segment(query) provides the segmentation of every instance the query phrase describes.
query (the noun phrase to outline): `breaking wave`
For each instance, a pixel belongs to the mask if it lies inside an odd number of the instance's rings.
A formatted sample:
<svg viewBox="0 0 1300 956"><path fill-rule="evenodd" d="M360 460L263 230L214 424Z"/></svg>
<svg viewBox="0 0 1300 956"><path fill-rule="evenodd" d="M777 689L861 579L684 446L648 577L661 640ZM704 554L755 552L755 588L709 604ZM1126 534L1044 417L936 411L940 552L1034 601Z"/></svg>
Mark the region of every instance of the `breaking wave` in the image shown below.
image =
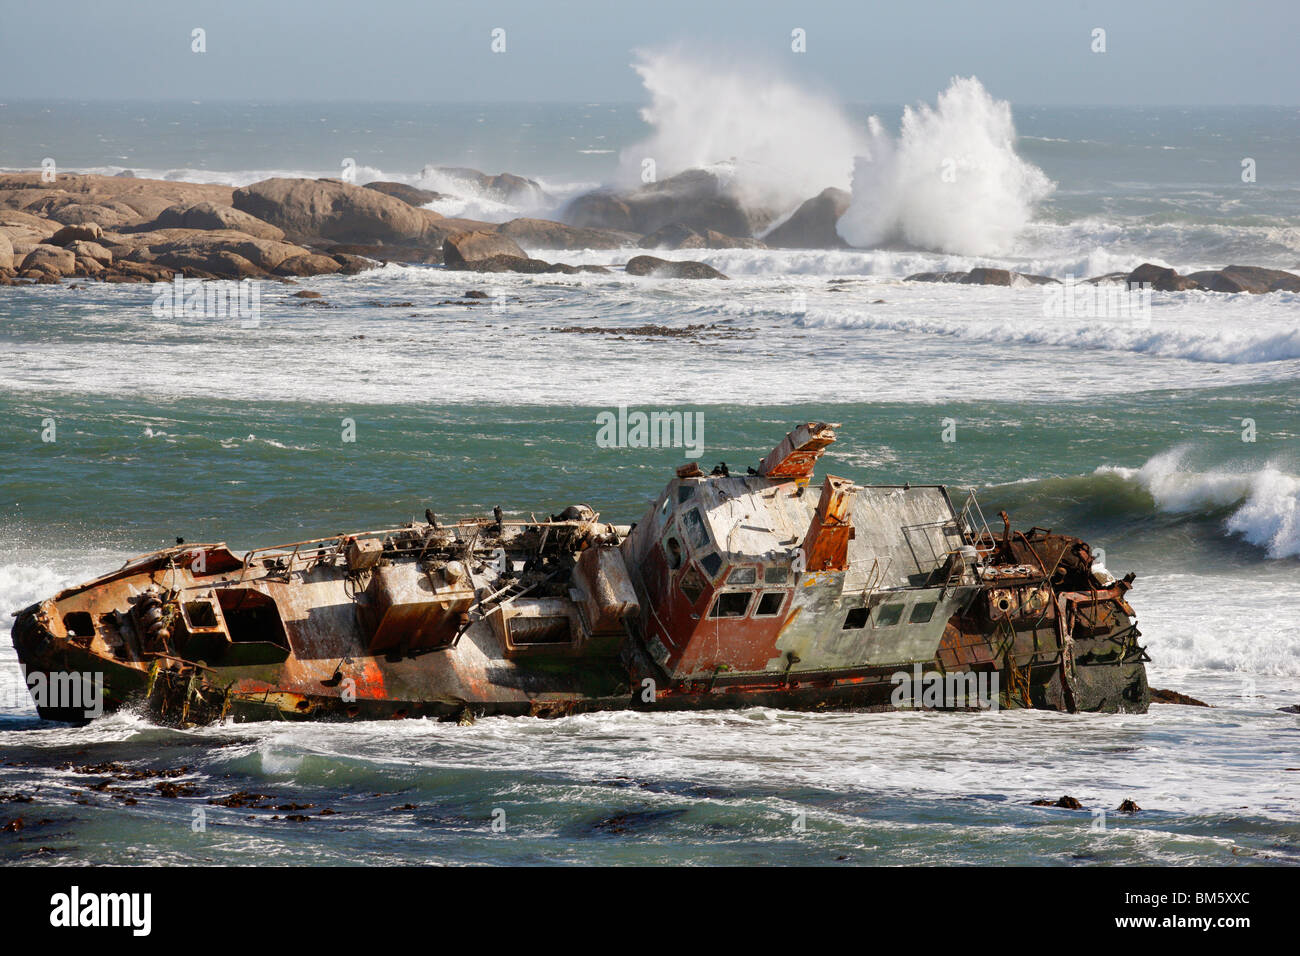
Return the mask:
<svg viewBox="0 0 1300 956"><path fill-rule="evenodd" d="M1269 558L1300 557L1300 479L1271 465L1256 470L1235 472L1224 470L1196 471L1185 468L1186 449L1175 449L1153 457L1138 469L1104 465L1096 470L1098 475L1112 474L1139 486L1150 496L1158 510L1168 513L1200 513L1230 508L1224 527L1229 533L1240 535L1251 544L1264 549Z"/></svg>
<svg viewBox="0 0 1300 956"><path fill-rule="evenodd" d="M1009 507L1013 513L1068 513L1071 526L1082 521L1096 528L1131 529L1146 517L1162 519L1146 528L1147 533L1160 533L1160 527L1178 529L1180 535L1191 525L1199 525L1209 531L1217 528L1225 538L1236 537L1263 551L1270 560L1300 557L1300 478L1271 463L1255 468L1198 470L1186 464L1190 449L1179 447L1153 456L1138 468L1102 464L1090 474L1019 481L989 486L980 494Z"/></svg>
<svg viewBox="0 0 1300 956"><path fill-rule="evenodd" d="M794 320L797 326L811 328L865 328L948 336L980 342L1017 343L1139 353L1159 358L1237 365L1247 365L1300 359L1300 329L1221 324L1208 328L1161 319L1148 326L1120 319L1083 319L1071 324L1037 318L1006 319L917 318L814 309ZM1272 293L1290 302L1294 294Z"/></svg>

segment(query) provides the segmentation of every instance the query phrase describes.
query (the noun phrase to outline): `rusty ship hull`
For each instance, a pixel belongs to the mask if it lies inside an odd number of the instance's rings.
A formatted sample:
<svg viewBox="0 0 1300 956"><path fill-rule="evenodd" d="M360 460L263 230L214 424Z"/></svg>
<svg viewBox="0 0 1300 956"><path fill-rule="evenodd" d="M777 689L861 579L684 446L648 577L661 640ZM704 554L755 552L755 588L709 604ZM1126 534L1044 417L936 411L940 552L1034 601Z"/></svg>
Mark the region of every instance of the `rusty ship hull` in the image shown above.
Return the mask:
<svg viewBox="0 0 1300 956"><path fill-rule="evenodd" d="M683 465L639 521L627 527L606 523L585 504L541 520L507 521L499 509L492 516L446 523L427 512L426 521L234 554L225 544L187 544L141 556L117 570L17 612L12 638L41 717L73 722L128 706L180 726L227 720L361 720L423 717L462 721L488 715L556 716L590 711L711 709L765 706L792 709L1049 709L1061 711L1145 712L1150 699L1135 613L1125 598L1134 578L1115 579L1095 562L1087 543L1042 529L990 531L972 495L958 509L946 488L937 485L861 486L831 475L815 483L813 468L835 437L832 424L801 424L747 476Z"/></svg>

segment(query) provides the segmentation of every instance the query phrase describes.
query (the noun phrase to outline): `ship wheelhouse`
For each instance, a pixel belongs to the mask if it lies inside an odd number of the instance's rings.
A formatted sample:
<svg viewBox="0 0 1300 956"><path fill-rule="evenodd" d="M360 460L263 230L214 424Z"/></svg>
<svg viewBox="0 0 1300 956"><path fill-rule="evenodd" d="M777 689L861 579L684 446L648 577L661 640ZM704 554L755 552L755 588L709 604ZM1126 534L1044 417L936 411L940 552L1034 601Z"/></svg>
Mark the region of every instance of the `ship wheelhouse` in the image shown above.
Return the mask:
<svg viewBox="0 0 1300 956"><path fill-rule="evenodd" d="M824 447L834 440L833 425L810 424L798 427L751 475L703 474L694 464L683 467L622 545L639 594L646 645L655 661L674 680L790 677L797 674L838 673L933 659L948 621L977 590L961 522L942 486L861 486L829 475L817 486L812 481L813 468Z"/></svg>

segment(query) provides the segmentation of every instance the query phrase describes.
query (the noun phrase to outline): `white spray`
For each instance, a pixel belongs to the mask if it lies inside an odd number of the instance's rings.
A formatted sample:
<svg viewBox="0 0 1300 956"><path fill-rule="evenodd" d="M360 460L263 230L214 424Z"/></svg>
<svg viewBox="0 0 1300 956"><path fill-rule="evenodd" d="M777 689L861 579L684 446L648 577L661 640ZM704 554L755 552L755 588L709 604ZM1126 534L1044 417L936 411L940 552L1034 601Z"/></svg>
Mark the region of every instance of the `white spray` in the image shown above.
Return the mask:
<svg viewBox="0 0 1300 956"><path fill-rule="evenodd" d="M871 146L855 161L851 206L837 224L841 236L853 246L872 247L896 240L927 249L963 255L988 255L1007 251L1018 233L1030 222L1035 204L1050 193L1054 186L1040 169L1020 158L1015 151L1015 133L1009 103L993 99L975 77L954 79L933 108L928 105L905 109L900 135L894 140L874 117L870 121Z"/></svg>
<svg viewBox="0 0 1300 956"><path fill-rule="evenodd" d="M852 204L837 226L849 244L867 249L894 242L952 254L973 256L1002 254L1031 219L1035 205L1054 188L1043 172L1017 155L1010 104L992 98L975 77L954 79L935 104L906 109L897 138L874 116L863 127L853 122L829 96L817 94L784 77L775 67L719 63L717 54L691 56L679 49L639 53L635 67L652 99L641 115L655 130L648 139L621 152L620 181L624 187L640 185L644 161L653 158L658 180L690 168L709 168L722 175L748 205L786 214L828 186L852 187Z"/></svg>
<svg viewBox="0 0 1300 956"><path fill-rule="evenodd" d="M775 68L744 64L720 65L716 54L696 57L677 49L666 51L640 51L634 66L652 100L641 115L655 130L647 140L621 151L619 180L624 187L641 185L644 159L654 159L657 180L691 168L709 168L734 182L743 200L751 206L786 211L829 186L848 188L855 155L868 145L864 135L829 97L817 95L780 76Z"/></svg>

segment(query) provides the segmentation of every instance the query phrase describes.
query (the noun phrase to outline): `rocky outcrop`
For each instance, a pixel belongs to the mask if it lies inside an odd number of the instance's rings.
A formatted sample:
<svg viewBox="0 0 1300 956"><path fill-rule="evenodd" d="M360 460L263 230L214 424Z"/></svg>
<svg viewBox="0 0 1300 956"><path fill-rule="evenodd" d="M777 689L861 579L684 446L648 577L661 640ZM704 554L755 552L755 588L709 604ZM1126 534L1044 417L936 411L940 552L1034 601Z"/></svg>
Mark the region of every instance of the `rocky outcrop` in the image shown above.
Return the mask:
<svg viewBox="0 0 1300 956"><path fill-rule="evenodd" d="M1285 271L1258 267L1230 265L1222 269L1191 273L1185 278L1196 283L1200 288L1216 292L1261 294L1278 291L1300 292L1300 276Z"/></svg>
<svg viewBox="0 0 1300 956"><path fill-rule="evenodd" d="M610 270L598 265L586 265L576 266L564 263L554 263L530 257L505 254L496 254L485 258L476 259L457 268L464 270L488 273L499 273L510 272L526 274L543 274L554 273L563 274L596 273L607 274Z"/></svg>
<svg viewBox="0 0 1300 956"><path fill-rule="evenodd" d="M273 270L276 275L302 277L333 274L342 271L342 265L333 257L315 253L304 253L287 258L278 264Z"/></svg>
<svg viewBox="0 0 1300 956"><path fill-rule="evenodd" d="M442 217L432 211L418 209L401 200L377 191L330 179L319 180L272 178L233 191L233 207L282 229L286 236L300 242L328 240L350 243L400 242L423 237L428 225Z"/></svg>
<svg viewBox="0 0 1300 956"><path fill-rule="evenodd" d="M0 269L4 269L8 270L13 268L13 246L5 232L0 231Z"/></svg>
<svg viewBox="0 0 1300 956"><path fill-rule="evenodd" d="M639 240L638 244L641 248L662 249L680 249L703 248L713 249L732 248L766 248L766 244L758 239L729 236L711 229L700 231L682 223L674 222L663 226Z"/></svg>
<svg viewBox="0 0 1300 956"><path fill-rule="evenodd" d="M90 222L82 225L65 225L50 236L47 241L49 245L66 246L75 241L95 241L102 237L103 231L99 224L94 222Z"/></svg>
<svg viewBox="0 0 1300 956"><path fill-rule="evenodd" d="M99 224L115 227L136 222L140 218L138 212L127 204L115 201L107 201L99 203L89 203L79 202L69 197L51 197L26 206L26 210L40 214L54 221L69 224Z"/></svg>
<svg viewBox="0 0 1300 956"><path fill-rule="evenodd" d="M354 275L378 267L378 263L370 257L341 252L331 252L330 257L340 265L340 275Z"/></svg>
<svg viewBox="0 0 1300 956"><path fill-rule="evenodd" d="M919 273L907 276L905 281L1022 287L1060 283L1057 279L1045 276L1015 272L1003 269L991 268L976 268L966 272L961 271L951 272Z"/></svg>
<svg viewBox="0 0 1300 956"><path fill-rule="evenodd" d="M706 247L706 240L700 232L682 223L675 222L664 225L639 240L638 244L641 248L656 249L671 249L675 250Z"/></svg>
<svg viewBox="0 0 1300 956"><path fill-rule="evenodd" d="M137 228L143 231L170 228L181 228L201 230L233 230L259 238L282 241L285 237L284 230L233 207L204 202L189 206L179 204L166 208L153 222Z"/></svg>
<svg viewBox="0 0 1300 956"><path fill-rule="evenodd" d="M402 183L383 181L376 181L365 184L364 188L376 191L400 200L414 207L421 207L431 202L445 198L442 194Z"/></svg>
<svg viewBox="0 0 1300 956"><path fill-rule="evenodd" d="M578 227L602 229L633 233L639 232L630 204L612 190L598 190L578 196L569 202L561 216L565 222Z"/></svg>
<svg viewBox="0 0 1300 956"><path fill-rule="evenodd" d="M659 278L726 279L727 276L705 263L687 260L683 261L667 260L647 255L640 255L629 260L626 266L626 274Z"/></svg>
<svg viewBox="0 0 1300 956"><path fill-rule="evenodd" d="M444 265L450 269L475 269L474 263L500 256L524 260L529 258L520 246L507 236L496 232L481 231L461 232L444 239L442 250Z"/></svg>
<svg viewBox="0 0 1300 956"><path fill-rule="evenodd" d="M607 272L602 266L574 266L562 263L553 263L531 257L509 236L496 231L476 230L453 234L444 240L442 254L443 263L448 269L484 272L512 272L530 274L552 273Z"/></svg>
<svg viewBox="0 0 1300 956"><path fill-rule="evenodd" d="M1211 705L1192 697L1172 690L1151 688L1151 699L1152 703L1174 704L1190 706L1209 707Z"/></svg>
<svg viewBox="0 0 1300 956"><path fill-rule="evenodd" d="M66 248L79 258L85 257L96 261L104 265L111 265L113 261L113 254L102 245L96 242L84 240L77 240L68 244Z"/></svg>
<svg viewBox="0 0 1300 956"><path fill-rule="evenodd" d="M851 194L844 190L832 187L824 190L817 196L806 201L784 222L774 228L764 236L764 242L771 248L828 249L847 248L847 243L837 234L836 223L847 210L851 200Z"/></svg>
<svg viewBox="0 0 1300 956"><path fill-rule="evenodd" d="M1144 263L1127 275L1126 284L1130 287L1145 285L1155 291L1182 291L1199 288L1199 284L1191 278L1179 275L1174 269L1159 266L1149 263Z"/></svg>
<svg viewBox="0 0 1300 956"><path fill-rule="evenodd" d="M565 209L562 218L572 225L634 232L647 236L669 223L678 223L700 232L712 230L726 236L750 238L773 218L769 210L749 210L723 180L711 171L689 170L659 182L648 184L628 193L600 190L577 197Z"/></svg>
<svg viewBox="0 0 1300 956"><path fill-rule="evenodd" d="M1183 276L1171 268L1145 263L1130 272L1112 273L1083 280L1091 284L1119 284L1134 289L1143 284L1154 291L1171 292L1194 290L1258 294L1276 291L1300 292L1300 276L1285 271L1246 266L1229 266L1219 270L1197 272ZM1053 284L1061 281L1050 277L1019 273L1001 269L979 268L964 272L919 273L906 277L908 281L1016 286Z"/></svg>
<svg viewBox="0 0 1300 956"><path fill-rule="evenodd" d="M224 185L97 175L59 174L52 183L42 182L39 172L0 174L0 206L27 211L43 217L66 223L93 221L109 228L152 220L167 207L180 203L187 206L206 201L230 206L232 189Z"/></svg>
<svg viewBox="0 0 1300 956"><path fill-rule="evenodd" d="M438 174L452 180L467 183L482 196L498 201L512 203L537 203L546 199L546 195L540 184L533 180L509 173L489 175L473 168L438 166L425 169L425 175Z"/></svg>
<svg viewBox="0 0 1300 956"><path fill-rule="evenodd" d="M73 252L62 247L46 244L40 244L25 256L20 267L20 273L30 270L44 273L57 277L73 276L76 266L76 258Z"/></svg>
<svg viewBox="0 0 1300 956"><path fill-rule="evenodd" d="M567 250L620 248L632 244L636 237L632 234L604 229L578 227L536 218L518 218L502 224L495 229L498 234L508 237L522 246L531 249L558 249Z"/></svg>
<svg viewBox="0 0 1300 956"><path fill-rule="evenodd" d="M144 234L150 241L135 248L128 256L129 261L154 263L181 271L198 270L223 278L244 278L254 275L267 276L288 259L312 255L309 249L290 243L263 239L228 230L166 230L160 233ZM330 257L331 271L338 271L338 263Z"/></svg>

